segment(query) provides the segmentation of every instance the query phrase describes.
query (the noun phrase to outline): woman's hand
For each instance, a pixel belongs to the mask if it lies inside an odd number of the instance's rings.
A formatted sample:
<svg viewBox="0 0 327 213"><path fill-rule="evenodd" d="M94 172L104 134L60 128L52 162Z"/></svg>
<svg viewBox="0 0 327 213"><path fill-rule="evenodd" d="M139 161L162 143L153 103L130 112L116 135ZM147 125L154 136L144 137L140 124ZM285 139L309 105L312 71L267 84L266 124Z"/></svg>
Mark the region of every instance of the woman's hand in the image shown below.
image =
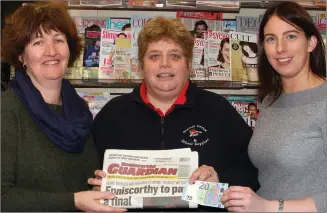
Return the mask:
<svg viewBox="0 0 327 213"><path fill-rule="evenodd" d="M218 176L216 172L213 167L205 165L202 165L202 166L196 169L192 174L189 180L189 183L192 184L197 180L203 181L214 182L219 182Z"/></svg>
<svg viewBox="0 0 327 213"><path fill-rule="evenodd" d="M88 182L88 184L93 186L93 190L98 191L100 191L102 182L102 178L106 177L106 173L102 170L97 170L94 172L95 178L89 178L87 182Z"/></svg>
<svg viewBox="0 0 327 213"><path fill-rule="evenodd" d="M256 194L252 189L248 187L235 186L231 186L225 191L224 192L221 201L224 206L228 211L237 212L261 212L270 211L269 209L275 209L276 212L278 208L278 203L273 203L269 201L264 199ZM271 208L270 208L272 204L275 207Z"/></svg>
<svg viewBox="0 0 327 213"><path fill-rule="evenodd" d="M74 193L74 197L75 205L76 209L87 212L122 212L127 211L127 209L109 206L99 203L100 199L111 199L115 198L115 195L111 193L107 192L91 191L84 191L80 192Z"/></svg>

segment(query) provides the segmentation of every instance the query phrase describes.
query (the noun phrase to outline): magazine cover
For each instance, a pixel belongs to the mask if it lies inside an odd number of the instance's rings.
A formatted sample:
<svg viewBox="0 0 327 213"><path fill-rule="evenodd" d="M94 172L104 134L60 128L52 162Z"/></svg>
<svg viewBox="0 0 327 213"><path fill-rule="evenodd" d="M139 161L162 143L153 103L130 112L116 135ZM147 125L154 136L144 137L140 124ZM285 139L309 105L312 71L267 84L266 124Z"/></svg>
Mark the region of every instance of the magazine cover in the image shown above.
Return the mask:
<svg viewBox="0 0 327 213"><path fill-rule="evenodd" d="M99 72L98 79L119 79L119 77L115 75L113 58L115 53L115 39L118 37L126 38L130 38L130 33L127 31L124 32L120 31L115 31L108 29L102 29L101 34L101 49L100 53Z"/></svg>
<svg viewBox="0 0 327 213"><path fill-rule="evenodd" d="M240 3L239 0L225 0L214 1L210 0L208 1L196 1L197 8L198 6L199 8L206 7L210 7L223 8L234 9L238 9L240 7Z"/></svg>
<svg viewBox="0 0 327 213"><path fill-rule="evenodd" d="M97 26L101 29L106 27L106 22L107 18L103 17L72 17L75 22L77 29L77 30L79 34L85 34L85 29L88 27L92 27L90 26L95 25Z"/></svg>
<svg viewBox="0 0 327 213"><path fill-rule="evenodd" d="M193 80L204 80L206 79L204 67L204 55L205 39L199 38L195 38L194 42L193 51L192 66L192 70L190 74L190 79Z"/></svg>
<svg viewBox="0 0 327 213"><path fill-rule="evenodd" d="M230 53L229 34L227 33L215 31L208 31L206 38L207 46L205 49L204 64L204 68L208 70L208 74L209 80L216 80L229 81L231 80L230 61Z"/></svg>
<svg viewBox="0 0 327 213"><path fill-rule="evenodd" d="M230 45L231 57L232 81L238 81L251 84L258 84L259 80L257 66L258 55L257 38L257 34L251 34L236 32L230 32Z"/></svg>
<svg viewBox="0 0 327 213"><path fill-rule="evenodd" d="M180 7L189 8L196 8L196 3L195 1L179 0L167 0L166 3L166 7L175 7L182 8Z"/></svg>
<svg viewBox="0 0 327 213"><path fill-rule="evenodd" d="M141 70L139 69L138 62L138 46L137 41L138 35L142 28L145 23L152 18L154 18L152 16L148 16L132 15L131 18L131 64L131 79L143 79L143 76Z"/></svg>
<svg viewBox="0 0 327 213"><path fill-rule="evenodd" d="M317 25L317 15L311 15L312 20L315 25Z"/></svg>
<svg viewBox="0 0 327 213"><path fill-rule="evenodd" d="M65 79L83 79L83 52L81 52L81 53L72 66L67 68L67 70L64 76ZM81 36L82 41L82 45L84 48L84 36Z"/></svg>
<svg viewBox="0 0 327 213"><path fill-rule="evenodd" d="M99 60L100 44L101 32L101 28L97 25L93 25L85 29L84 42L84 49L83 66L86 67L99 67Z"/></svg>
<svg viewBox="0 0 327 213"><path fill-rule="evenodd" d="M326 13L321 13L317 14L317 21L316 25L318 29L321 34L326 34Z"/></svg>
<svg viewBox="0 0 327 213"><path fill-rule="evenodd" d="M99 67L82 67L83 77L83 79L87 80L88 79L98 79L99 71Z"/></svg>
<svg viewBox="0 0 327 213"><path fill-rule="evenodd" d="M104 28L108 29L120 31L129 31L131 30L130 19L131 18L108 18L106 21L106 27Z"/></svg>
<svg viewBox="0 0 327 213"><path fill-rule="evenodd" d="M95 6L99 7L108 6L118 6L122 5L122 0L80 0L80 5L83 6Z"/></svg>
<svg viewBox="0 0 327 213"><path fill-rule="evenodd" d="M237 32L250 33L256 34L259 32L259 28L261 20L262 17L263 19L263 16L258 17L242 16L236 16L236 30Z"/></svg>
<svg viewBox="0 0 327 213"><path fill-rule="evenodd" d="M176 18L182 18L197 19L214 20L222 20L223 14L224 13L218 12L207 12L189 11L177 11L176 14Z"/></svg>
<svg viewBox="0 0 327 213"><path fill-rule="evenodd" d="M194 37L195 38L200 38L204 39L204 33L210 31L208 30L215 31L222 31L223 21L217 20L210 20L195 18L179 18L180 21L187 27L190 32Z"/></svg>
<svg viewBox="0 0 327 213"><path fill-rule="evenodd" d="M250 127L253 129L255 126L255 124L259 115L259 105L258 100L256 96L239 96L227 95L229 96L225 96L225 97L229 102L239 113Z"/></svg>
<svg viewBox="0 0 327 213"><path fill-rule="evenodd" d="M234 19L224 19L223 22L223 29L222 31L227 33L230 32L235 32L236 30L236 20Z"/></svg>
<svg viewBox="0 0 327 213"><path fill-rule="evenodd" d="M128 0L128 6L138 6L143 7L141 6L146 7L162 7L163 5L160 0Z"/></svg>
<svg viewBox="0 0 327 213"><path fill-rule="evenodd" d="M84 99L86 101L93 116L94 119L97 114L102 108L110 99L110 94L105 92L78 92L78 95Z"/></svg>
<svg viewBox="0 0 327 213"><path fill-rule="evenodd" d="M68 3L69 6L80 6L80 0L69 0Z"/></svg>
<svg viewBox="0 0 327 213"><path fill-rule="evenodd" d="M130 53L131 51L131 39L129 38L121 38L117 37L115 40L115 55L113 60L114 64L114 70L116 79L130 79L131 73Z"/></svg>

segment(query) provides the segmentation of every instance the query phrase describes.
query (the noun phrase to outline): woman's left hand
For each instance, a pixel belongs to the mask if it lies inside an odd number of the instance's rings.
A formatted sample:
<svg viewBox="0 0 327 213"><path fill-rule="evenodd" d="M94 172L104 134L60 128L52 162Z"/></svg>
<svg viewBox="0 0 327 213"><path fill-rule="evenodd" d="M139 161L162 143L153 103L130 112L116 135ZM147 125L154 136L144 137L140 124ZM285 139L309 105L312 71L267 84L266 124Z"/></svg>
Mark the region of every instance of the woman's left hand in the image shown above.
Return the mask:
<svg viewBox="0 0 327 213"><path fill-rule="evenodd" d="M204 165L202 165L202 166L196 169L192 174L189 180L189 183L192 184L197 180L203 181L214 182L219 182L218 176L214 168L210 166Z"/></svg>
<svg viewBox="0 0 327 213"><path fill-rule="evenodd" d="M256 194L252 189L248 187L235 186L231 186L225 191L224 192L221 201L224 206L228 211L237 212L264 212L268 210L267 208L270 203L269 201L264 199ZM277 207L276 210L277 212Z"/></svg>

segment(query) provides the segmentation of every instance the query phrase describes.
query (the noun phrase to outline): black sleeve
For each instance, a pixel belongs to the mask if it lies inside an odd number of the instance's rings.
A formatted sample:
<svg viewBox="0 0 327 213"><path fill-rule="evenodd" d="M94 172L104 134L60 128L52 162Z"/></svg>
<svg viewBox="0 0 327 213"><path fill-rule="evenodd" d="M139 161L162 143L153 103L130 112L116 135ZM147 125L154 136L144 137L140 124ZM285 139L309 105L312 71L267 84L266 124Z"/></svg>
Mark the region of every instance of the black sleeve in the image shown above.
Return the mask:
<svg viewBox="0 0 327 213"><path fill-rule="evenodd" d="M224 121L223 125L224 131L224 138L228 139L228 150L232 150L227 155L225 172L218 175L220 182L230 183L229 185L245 186L249 187L256 192L259 188L258 175L258 171L253 165L249 158L248 153L248 147L252 134L252 130L246 123L242 117L226 99L226 106L224 111L224 115L222 115Z"/></svg>
<svg viewBox="0 0 327 213"><path fill-rule="evenodd" d="M104 146L104 144L100 142L101 140L101 133L104 123L102 123L103 117L105 116L103 112L104 110L104 108L102 108L98 114L95 117L93 121L90 130L91 128L91 133L93 137L95 145L97 149L98 154L100 158L100 163L102 166L103 162L104 152L105 151Z"/></svg>
<svg viewBox="0 0 327 213"><path fill-rule="evenodd" d="M117 113L117 110L113 108L113 101L115 101L115 98L109 101L99 112L95 117L93 121L90 130L91 128L91 133L93 137L96 148L100 157L100 162L102 166L103 162L104 154L105 150L110 148L111 141L116 141L114 140L112 130L114 129L115 125L115 113Z"/></svg>

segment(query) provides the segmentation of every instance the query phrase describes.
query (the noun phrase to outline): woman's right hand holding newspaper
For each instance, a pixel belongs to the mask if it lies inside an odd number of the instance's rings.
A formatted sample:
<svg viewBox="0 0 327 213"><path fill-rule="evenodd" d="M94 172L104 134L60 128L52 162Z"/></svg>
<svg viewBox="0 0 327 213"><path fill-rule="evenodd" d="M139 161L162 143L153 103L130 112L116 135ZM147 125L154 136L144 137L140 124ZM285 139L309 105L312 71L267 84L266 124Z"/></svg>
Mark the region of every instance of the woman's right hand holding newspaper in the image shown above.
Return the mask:
<svg viewBox="0 0 327 213"><path fill-rule="evenodd" d="M89 178L88 180L88 184L93 186L93 191L101 191L102 178L106 177L106 173L104 171L100 170L97 170L93 173L95 174L95 178ZM110 207L109 211L114 212L123 212L128 210L124 208L123 208L107 206L109 209ZM111 199L115 198L115 195L111 193L109 193L113 195L110 197L105 198L107 199ZM109 210L107 209L106 209L107 211ZM92 211L91 209L90 211ZM104 211L103 209L102 211Z"/></svg>

